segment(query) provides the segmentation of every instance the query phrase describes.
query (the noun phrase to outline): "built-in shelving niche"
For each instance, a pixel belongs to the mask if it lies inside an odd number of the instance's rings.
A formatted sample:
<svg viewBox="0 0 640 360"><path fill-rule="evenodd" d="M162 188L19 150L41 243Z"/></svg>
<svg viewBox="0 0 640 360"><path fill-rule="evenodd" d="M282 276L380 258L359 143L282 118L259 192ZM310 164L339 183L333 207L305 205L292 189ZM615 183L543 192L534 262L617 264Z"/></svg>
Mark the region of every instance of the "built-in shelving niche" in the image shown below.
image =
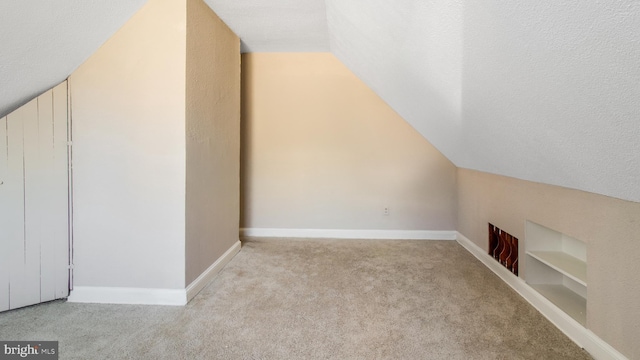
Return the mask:
<svg viewBox="0 0 640 360"><path fill-rule="evenodd" d="M586 243L554 230L527 220L525 228L526 244L526 281L529 285L570 316L584 326L586 325L587 274L587 258Z"/></svg>
<svg viewBox="0 0 640 360"><path fill-rule="evenodd" d="M519 253L518 248L518 239L490 223L488 224L489 230L489 237L488 254L495 259L510 271L517 276L518 274L518 257Z"/></svg>

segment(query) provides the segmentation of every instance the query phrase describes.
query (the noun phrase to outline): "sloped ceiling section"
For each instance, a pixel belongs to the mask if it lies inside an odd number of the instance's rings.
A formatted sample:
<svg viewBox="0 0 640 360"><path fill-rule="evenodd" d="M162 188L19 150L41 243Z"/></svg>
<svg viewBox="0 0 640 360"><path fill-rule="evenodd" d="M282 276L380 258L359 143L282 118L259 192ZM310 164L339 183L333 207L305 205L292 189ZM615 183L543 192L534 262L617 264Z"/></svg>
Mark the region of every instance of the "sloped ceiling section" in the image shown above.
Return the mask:
<svg viewBox="0 0 640 360"><path fill-rule="evenodd" d="M637 0L593 1L566 0L518 1L485 0L464 2L464 39L462 83L462 121L460 130L462 148L473 154L466 160L456 153L450 155L458 166L597 193L639 202L640 198L640 4Z"/></svg>
<svg viewBox="0 0 640 360"><path fill-rule="evenodd" d="M573 188L638 202L640 198L640 2L633 0L595 2L561 1L514 2L501 0L461 1L428 0L395 2L382 0L366 1L327 0L327 12L332 52L457 166L533 181Z"/></svg>
<svg viewBox="0 0 640 360"><path fill-rule="evenodd" d="M213 9L242 40L241 52L330 52L326 17L325 0L320 0L204 0Z"/></svg>
<svg viewBox="0 0 640 360"><path fill-rule="evenodd" d="M244 52L288 52L331 51L347 66L457 166L538 182L562 186L640 202L640 2L636 0L585 1L427 0L204 0L242 38ZM142 0L23 0L0 2L0 116L64 79L119 28L146 1Z"/></svg>
<svg viewBox="0 0 640 360"><path fill-rule="evenodd" d="M47 90L65 79L113 34L144 4L146 0L68 0L62 1L40 0L2 0L0 4L0 117L5 115L42 92Z"/></svg>
<svg viewBox="0 0 640 360"><path fill-rule="evenodd" d="M327 0L327 14L332 52L348 67L437 148L454 163L466 159L464 149L460 149L461 103L462 37L462 5L460 1L450 0L358 1Z"/></svg>

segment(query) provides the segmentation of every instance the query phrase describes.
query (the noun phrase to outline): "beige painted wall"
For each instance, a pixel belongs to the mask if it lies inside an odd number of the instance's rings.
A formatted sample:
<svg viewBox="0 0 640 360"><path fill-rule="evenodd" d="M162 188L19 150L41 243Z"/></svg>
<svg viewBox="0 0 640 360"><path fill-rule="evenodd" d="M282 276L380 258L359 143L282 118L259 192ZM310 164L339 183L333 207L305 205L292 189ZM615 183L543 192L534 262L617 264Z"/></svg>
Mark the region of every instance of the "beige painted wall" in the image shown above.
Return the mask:
<svg viewBox="0 0 640 360"><path fill-rule="evenodd" d="M202 0L187 0L186 89L186 280L187 286L212 264L238 240L239 229L240 137L240 40Z"/></svg>
<svg viewBox="0 0 640 360"><path fill-rule="evenodd" d="M581 240L587 243L588 274L587 327L604 340L630 358L640 358L640 344L637 340L640 333L640 261L640 203L625 201L591 193L521 180L464 169L458 169L458 231L482 248L487 250L487 221L492 223L526 242L524 234L525 220L530 220ZM526 263L521 265L521 276L526 277ZM524 259L522 251L519 256Z"/></svg>
<svg viewBox="0 0 640 360"><path fill-rule="evenodd" d="M185 89L186 7L184 1L150 0L135 16L69 77L73 128L74 286L165 288L184 288L185 180Z"/></svg>
<svg viewBox="0 0 640 360"><path fill-rule="evenodd" d="M253 53L242 55L243 90L242 227L249 228L358 229L427 230L454 230L456 205L456 168L330 53ZM383 216L384 206L390 207L390 216Z"/></svg>

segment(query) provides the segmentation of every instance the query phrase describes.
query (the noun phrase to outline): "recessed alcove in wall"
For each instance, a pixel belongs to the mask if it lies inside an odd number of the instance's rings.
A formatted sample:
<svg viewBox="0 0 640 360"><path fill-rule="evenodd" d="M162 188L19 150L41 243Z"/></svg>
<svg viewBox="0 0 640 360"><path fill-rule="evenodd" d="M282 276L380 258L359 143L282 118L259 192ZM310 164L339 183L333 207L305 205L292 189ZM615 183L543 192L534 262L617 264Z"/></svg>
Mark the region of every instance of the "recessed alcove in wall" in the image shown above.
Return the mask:
<svg viewBox="0 0 640 360"><path fill-rule="evenodd" d="M584 326L586 325L587 279L587 258L586 243L562 233L527 220L525 225L526 243L526 280L529 285L567 314Z"/></svg>

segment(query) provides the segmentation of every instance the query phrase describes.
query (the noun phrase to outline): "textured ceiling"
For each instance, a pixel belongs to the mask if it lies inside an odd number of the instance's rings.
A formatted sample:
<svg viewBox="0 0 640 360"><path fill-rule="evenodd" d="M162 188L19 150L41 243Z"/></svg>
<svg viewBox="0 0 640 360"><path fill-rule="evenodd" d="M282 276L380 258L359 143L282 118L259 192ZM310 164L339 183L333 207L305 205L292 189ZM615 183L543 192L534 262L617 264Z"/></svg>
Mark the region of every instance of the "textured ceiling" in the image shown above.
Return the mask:
<svg viewBox="0 0 640 360"><path fill-rule="evenodd" d="M242 40L242 52L326 52L330 51L324 0L204 0L213 9Z"/></svg>
<svg viewBox="0 0 640 360"><path fill-rule="evenodd" d="M1 0L0 5L0 117L4 115L65 79L94 52L144 4L146 0L18 0Z"/></svg>
<svg viewBox="0 0 640 360"><path fill-rule="evenodd" d="M456 165L464 156L465 152L460 147L462 52L463 46L462 4L460 0L406 0L400 3L395 1L353 1L327 0L327 9L331 49L335 55L405 119Z"/></svg>
<svg viewBox="0 0 640 360"><path fill-rule="evenodd" d="M340 59L457 166L533 181L573 188L634 201L640 201L640 2L632 0L585 2L579 0L522 2L495 0L472 1L420 0L396 2L382 0L356 1L327 0L327 12L332 52Z"/></svg>
<svg viewBox="0 0 640 360"><path fill-rule="evenodd" d="M636 0L596 1L564 0L540 0L532 2L492 0L465 2L464 21L464 42L462 74L462 123L460 128L461 144L472 155L464 158L456 154L451 155L460 166L588 191L640 202L640 2Z"/></svg>
<svg viewBox="0 0 640 360"><path fill-rule="evenodd" d="M271 0L205 0L241 38L244 52L288 52L331 51L447 157L458 166L534 181L574 188L633 201L640 201L640 2L633 0L587 2L576 0L531 2L496 0ZM0 116L64 79L130 17L145 0L57 0L0 1Z"/></svg>

